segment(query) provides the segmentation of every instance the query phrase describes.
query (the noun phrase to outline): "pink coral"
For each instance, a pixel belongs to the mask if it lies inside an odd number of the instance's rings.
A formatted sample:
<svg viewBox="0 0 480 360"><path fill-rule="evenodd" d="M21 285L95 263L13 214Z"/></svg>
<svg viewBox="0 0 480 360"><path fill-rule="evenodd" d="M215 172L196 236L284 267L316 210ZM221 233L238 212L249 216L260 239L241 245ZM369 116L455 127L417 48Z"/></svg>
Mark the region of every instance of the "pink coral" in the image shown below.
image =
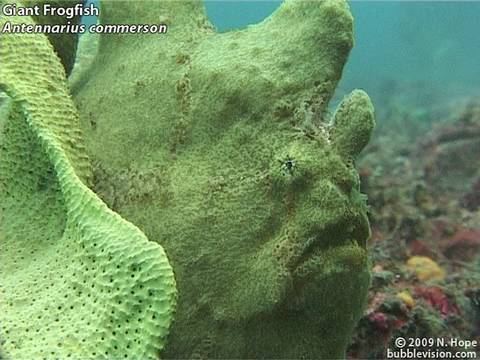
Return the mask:
<svg viewBox="0 0 480 360"><path fill-rule="evenodd" d="M387 315L382 312L375 312L369 315L369 320L375 325L376 329L383 331L387 331L389 328L389 321Z"/></svg>

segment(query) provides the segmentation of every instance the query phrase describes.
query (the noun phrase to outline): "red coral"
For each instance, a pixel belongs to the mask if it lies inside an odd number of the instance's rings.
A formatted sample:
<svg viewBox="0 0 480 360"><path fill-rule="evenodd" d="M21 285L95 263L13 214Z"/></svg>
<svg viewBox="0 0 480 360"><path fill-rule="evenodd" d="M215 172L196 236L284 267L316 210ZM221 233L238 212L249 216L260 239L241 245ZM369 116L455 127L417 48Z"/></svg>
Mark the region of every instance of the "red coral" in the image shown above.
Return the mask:
<svg viewBox="0 0 480 360"><path fill-rule="evenodd" d="M374 325L376 329L381 331L383 332L388 330L390 326L388 316L382 312L374 312L369 315L369 319Z"/></svg>
<svg viewBox="0 0 480 360"><path fill-rule="evenodd" d="M438 286L434 286L426 287L418 286L414 289L417 296L424 299L430 305L441 313L442 317L446 317L452 315L459 315L460 311L457 305L452 302L444 292L442 288Z"/></svg>
<svg viewBox="0 0 480 360"><path fill-rule="evenodd" d="M450 259L463 261L472 259L477 255L480 248L480 229L470 228L464 227L460 225L451 223L443 219L438 219L432 222L433 228L432 227L431 238L437 243L438 243L443 254Z"/></svg>
<svg viewBox="0 0 480 360"><path fill-rule="evenodd" d="M435 258L436 256L435 251L433 251L430 245L428 245L425 241L418 239L414 239L416 240L411 241L409 245L410 252L411 256L415 255L420 256L426 256L431 258Z"/></svg>
<svg viewBox="0 0 480 360"><path fill-rule="evenodd" d="M456 231L454 235L444 241L443 252L447 257L451 259L466 260L470 260L474 258L480 248L480 230L477 229L461 228Z"/></svg>

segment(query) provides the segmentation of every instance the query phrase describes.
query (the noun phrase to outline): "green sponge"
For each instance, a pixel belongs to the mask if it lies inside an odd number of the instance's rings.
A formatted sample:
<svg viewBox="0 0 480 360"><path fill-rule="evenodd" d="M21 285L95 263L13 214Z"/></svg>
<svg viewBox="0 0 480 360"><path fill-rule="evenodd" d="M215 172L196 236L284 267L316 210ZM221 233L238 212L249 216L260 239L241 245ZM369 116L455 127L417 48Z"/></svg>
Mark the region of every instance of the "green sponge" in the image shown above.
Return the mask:
<svg viewBox="0 0 480 360"><path fill-rule="evenodd" d="M92 171L82 140L77 113L67 92L64 70L46 37L38 34L0 35L0 89L11 98L10 115L3 127L0 152L0 297L1 352L3 357L19 359L56 358L156 358L166 341L176 302L176 289L173 273L162 246L148 240L140 230L109 209L87 186L92 180ZM33 23L32 19L9 17L8 21ZM0 27L8 20L1 17Z"/></svg>
<svg viewBox="0 0 480 360"><path fill-rule="evenodd" d="M51 33L47 35L61 61L68 76L73 68L75 61L75 57L78 39L78 34L73 32L71 33L63 33L57 34ZM78 4L85 4L86 0L23 0L23 3L27 6L36 6L34 5L42 6L47 3L52 6L52 8L58 7L67 8L73 8ZM76 16L71 19L67 19L67 17L55 16L47 16L41 15L33 18L36 23L43 24L54 24L63 25L70 24L74 25L79 24L81 20L81 16Z"/></svg>

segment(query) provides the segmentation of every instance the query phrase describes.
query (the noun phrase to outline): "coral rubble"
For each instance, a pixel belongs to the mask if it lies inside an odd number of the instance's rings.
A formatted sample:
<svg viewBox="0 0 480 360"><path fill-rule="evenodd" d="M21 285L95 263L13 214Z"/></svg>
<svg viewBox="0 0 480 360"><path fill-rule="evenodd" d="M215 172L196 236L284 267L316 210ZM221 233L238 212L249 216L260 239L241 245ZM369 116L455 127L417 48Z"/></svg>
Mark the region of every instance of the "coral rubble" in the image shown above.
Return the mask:
<svg viewBox="0 0 480 360"><path fill-rule="evenodd" d="M479 191L480 107L478 98L471 98L462 104L456 103L442 111L443 116L427 126L416 115L416 109L408 106L397 112L391 112L380 120L385 122L365 152L359 164L363 187L370 199L373 237L369 248L374 266L367 310L356 329L354 338L348 352L349 358L383 358L387 348L396 349L394 341L397 337L480 340L480 308L478 298L480 291L480 212L478 206ZM435 110L430 108L427 113L433 114ZM479 352L478 347L468 350ZM436 347L425 347L427 351Z"/></svg>

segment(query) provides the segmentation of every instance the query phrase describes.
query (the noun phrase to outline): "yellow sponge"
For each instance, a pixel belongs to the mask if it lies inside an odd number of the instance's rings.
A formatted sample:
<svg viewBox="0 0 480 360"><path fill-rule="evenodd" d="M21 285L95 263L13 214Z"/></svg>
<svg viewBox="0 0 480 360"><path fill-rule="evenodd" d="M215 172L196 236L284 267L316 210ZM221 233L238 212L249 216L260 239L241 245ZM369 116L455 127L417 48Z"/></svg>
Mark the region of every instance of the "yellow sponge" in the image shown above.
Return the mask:
<svg viewBox="0 0 480 360"><path fill-rule="evenodd" d="M424 281L429 280L443 280L445 276L445 272L436 262L429 258L424 256L412 256L407 262L407 267L415 273L419 279Z"/></svg>

